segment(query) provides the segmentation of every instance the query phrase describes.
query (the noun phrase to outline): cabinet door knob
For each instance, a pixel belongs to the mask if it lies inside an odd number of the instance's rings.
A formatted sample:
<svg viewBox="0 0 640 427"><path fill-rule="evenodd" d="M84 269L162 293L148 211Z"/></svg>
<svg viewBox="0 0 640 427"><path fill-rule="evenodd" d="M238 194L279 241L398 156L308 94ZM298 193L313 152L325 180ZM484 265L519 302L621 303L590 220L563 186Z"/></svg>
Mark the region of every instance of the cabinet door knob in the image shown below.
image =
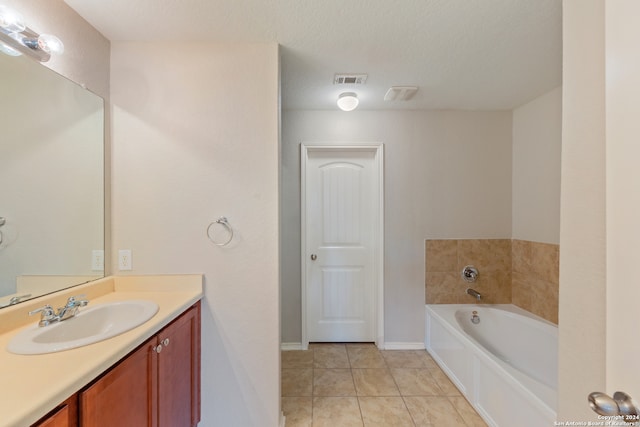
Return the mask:
<svg viewBox="0 0 640 427"><path fill-rule="evenodd" d="M163 347L162 344L160 344L158 345L153 347L153 351L157 352L155 353L159 353L161 352Z"/></svg>
<svg viewBox="0 0 640 427"><path fill-rule="evenodd" d="M162 345L166 346L165 347L169 345L170 341L169 338L165 338L165 339L161 341Z"/></svg>

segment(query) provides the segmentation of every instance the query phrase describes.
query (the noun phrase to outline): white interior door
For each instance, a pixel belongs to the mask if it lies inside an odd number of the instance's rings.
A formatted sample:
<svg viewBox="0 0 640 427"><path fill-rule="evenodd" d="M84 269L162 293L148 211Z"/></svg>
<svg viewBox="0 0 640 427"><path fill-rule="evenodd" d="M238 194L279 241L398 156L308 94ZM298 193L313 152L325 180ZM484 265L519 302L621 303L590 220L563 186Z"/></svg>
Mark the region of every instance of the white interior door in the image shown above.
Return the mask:
<svg viewBox="0 0 640 427"><path fill-rule="evenodd" d="M303 145L302 209L303 213L303 290L306 331L305 345L309 342L378 342L378 306L382 277L381 273L382 236L381 232L382 214L381 146L336 147Z"/></svg>
<svg viewBox="0 0 640 427"><path fill-rule="evenodd" d="M638 403L640 399L640 370L638 364L640 352L640 276L637 271L640 264L640 168L638 164L640 153L640 62L637 42L640 38L640 27L636 21L640 13L640 3L636 0L618 0L605 2L606 36L606 79L607 213L607 253L606 386L608 395L620 391L627 393Z"/></svg>

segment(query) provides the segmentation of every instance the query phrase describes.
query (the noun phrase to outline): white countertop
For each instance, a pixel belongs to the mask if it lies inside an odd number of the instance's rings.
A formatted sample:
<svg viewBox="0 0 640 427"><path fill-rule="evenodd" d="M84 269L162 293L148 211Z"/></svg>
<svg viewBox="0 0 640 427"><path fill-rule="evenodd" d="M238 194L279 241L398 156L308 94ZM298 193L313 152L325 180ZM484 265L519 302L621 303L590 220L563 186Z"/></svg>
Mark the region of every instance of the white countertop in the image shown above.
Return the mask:
<svg viewBox="0 0 640 427"><path fill-rule="evenodd" d="M42 417L160 330L202 297L202 275L176 275L172 276L133 276L109 277L45 297L0 310L0 381L2 393L0 397L0 427L27 427ZM159 310L149 321L125 333L100 342L67 351L38 355L18 355L10 353L6 350L9 340L22 329L38 321L38 316L28 317L27 312L49 303L55 307L61 305L69 296L85 294L91 305L123 300L140 299L152 300L158 304Z"/></svg>

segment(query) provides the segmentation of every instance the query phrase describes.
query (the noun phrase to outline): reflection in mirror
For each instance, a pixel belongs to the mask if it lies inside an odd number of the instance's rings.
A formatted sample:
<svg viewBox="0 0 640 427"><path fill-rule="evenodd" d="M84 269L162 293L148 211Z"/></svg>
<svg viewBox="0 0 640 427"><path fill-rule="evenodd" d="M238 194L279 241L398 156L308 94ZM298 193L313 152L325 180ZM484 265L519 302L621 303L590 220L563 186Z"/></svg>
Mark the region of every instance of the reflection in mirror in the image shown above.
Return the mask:
<svg viewBox="0 0 640 427"><path fill-rule="evenodd" d="M27 57L12 57L0 54L0 217L0 308L104 276L104 179L103 162L104 104L101 98Z"/></svg>

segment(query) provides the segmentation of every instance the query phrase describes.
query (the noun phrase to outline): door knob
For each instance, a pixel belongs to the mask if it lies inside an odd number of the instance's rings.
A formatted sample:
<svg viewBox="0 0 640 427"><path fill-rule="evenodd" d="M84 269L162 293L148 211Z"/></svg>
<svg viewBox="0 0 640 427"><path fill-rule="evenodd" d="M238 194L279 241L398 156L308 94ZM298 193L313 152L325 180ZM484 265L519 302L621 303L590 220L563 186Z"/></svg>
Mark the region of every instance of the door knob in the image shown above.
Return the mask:
<svg viewBox="0 0 640 427"><path fill-rule="evenodd" d="M637 421L640 414L640 409L630 396L623 392L614 392L613 398L602 392L594 392L589 395L588 399L591 409L600 415L609 416L623 416L626 420Z"/></svg>
<svg viewBox="0 0 640 427"><path fill-rule="evenodd" d="M311 257L310 257L312 261L315 261L317 259L317 255L315 254L311 254Z"/></svg>

